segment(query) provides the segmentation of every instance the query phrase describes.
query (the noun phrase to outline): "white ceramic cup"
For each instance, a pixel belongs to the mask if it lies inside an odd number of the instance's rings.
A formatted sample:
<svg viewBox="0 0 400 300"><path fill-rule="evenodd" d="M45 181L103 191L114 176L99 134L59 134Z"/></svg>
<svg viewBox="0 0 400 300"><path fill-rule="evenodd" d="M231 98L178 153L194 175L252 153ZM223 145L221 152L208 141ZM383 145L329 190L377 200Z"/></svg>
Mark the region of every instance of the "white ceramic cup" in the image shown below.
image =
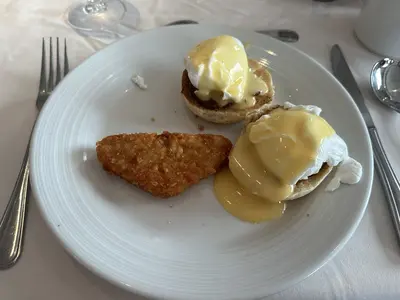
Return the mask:
<svg viewBox="0 0 400 300"><path fill-rule="evenodd" d="M366 0L365 4L357 21L355 29L355 33L359 40L370 50L381 55L396 58L400 58L400 0Z"/></svg>

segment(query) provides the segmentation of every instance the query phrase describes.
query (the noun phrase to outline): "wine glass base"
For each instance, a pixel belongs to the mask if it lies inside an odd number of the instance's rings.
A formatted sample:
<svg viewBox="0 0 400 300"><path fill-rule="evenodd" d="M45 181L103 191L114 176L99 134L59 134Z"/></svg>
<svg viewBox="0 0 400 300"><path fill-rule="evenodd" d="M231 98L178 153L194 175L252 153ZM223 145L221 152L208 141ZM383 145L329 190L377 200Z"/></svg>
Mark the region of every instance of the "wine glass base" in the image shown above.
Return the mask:
<svg viewBox="0 0 400 300"><path fill-rule="evenodd" d="M141 15L134 5L124 0L108 0L98 4L88 3L80 3L74 6L70 7L66 14L66 22L79 33L94 38L106 38L117 39L131 34L137 31L135 29L138 24Z"/></svg>

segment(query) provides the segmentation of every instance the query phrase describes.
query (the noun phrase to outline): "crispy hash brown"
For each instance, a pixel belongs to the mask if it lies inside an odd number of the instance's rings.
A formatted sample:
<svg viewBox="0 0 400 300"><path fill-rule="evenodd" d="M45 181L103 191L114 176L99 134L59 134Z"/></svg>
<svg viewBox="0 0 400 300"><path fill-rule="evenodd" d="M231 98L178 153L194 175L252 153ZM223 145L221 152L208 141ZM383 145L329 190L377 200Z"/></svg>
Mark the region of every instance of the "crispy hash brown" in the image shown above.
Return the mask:
<svg viewBox="0 0 400 300"><path fill-rule="evenodd" d="M175 196L181 193L190 186L215 173L225 164L232 146L231 141L221 135L203 134L188 134L163 132L162 134L150 133L122 134L109 136L104 138L96 144L97 157L105 170L120 177L157 197L165 198Z"/></svg>

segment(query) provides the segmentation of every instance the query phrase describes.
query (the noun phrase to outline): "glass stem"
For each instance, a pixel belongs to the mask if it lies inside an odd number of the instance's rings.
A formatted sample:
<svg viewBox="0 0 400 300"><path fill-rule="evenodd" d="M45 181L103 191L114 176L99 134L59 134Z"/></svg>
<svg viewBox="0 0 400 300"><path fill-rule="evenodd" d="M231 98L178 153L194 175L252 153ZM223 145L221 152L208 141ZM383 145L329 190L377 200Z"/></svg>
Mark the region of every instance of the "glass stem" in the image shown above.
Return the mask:
<svg viewBox="0 0 400 300"><path fill-rule="evenodd" d="M84 9L85 13L90 14L95 14L105 12L107 9L107 5L106 0L87 0L87 3L84 7Z"/></svg>

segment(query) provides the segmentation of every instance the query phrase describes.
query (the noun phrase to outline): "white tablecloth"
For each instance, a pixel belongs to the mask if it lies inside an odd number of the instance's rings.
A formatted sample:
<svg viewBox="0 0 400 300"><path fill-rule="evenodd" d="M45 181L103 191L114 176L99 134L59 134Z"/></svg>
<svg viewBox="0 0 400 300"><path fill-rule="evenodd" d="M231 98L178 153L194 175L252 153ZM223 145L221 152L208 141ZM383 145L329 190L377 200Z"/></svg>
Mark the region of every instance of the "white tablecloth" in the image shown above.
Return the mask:
<svg viewBox="0 0 400 300"><path fill-rule="evenodd" d="M369 69L379 57L369 53L354 39L352 29L361 4L355 0L339 0L329 4L317 4L307 0L132 0L141 12L142 18L140 26L143 30L161 25L177 19L187 18L207 22L217 22L254 29L271 28L294 28L300 33L300 41L295 45L329 68L329 52L331 44L340 43L364 94L388 154L398 175L400 176L400 134L400 116L374 101L368 89ZM0 63L0 212L5 208L17 175L31 128L36 115L35 100L39 75L41 36L68 37L71 66L76 66L96 50L93 45L67 27L63 20L63 14L70 2L66 0L51 1L43 0L0 0ZM375 179L370 202L366 214L355 234L341 252L323 268L296 286L267 299L400 299L400 248L395 239L390 218L379 181ZM37 299L42 300L85 300L89 299L106 300L144 299L119 289L93 275L68 256L47 227L40 215L36 203L32 198L27 225L27 232L23 256L14 268L0 273L0 299L9 300Z"/></svg>

